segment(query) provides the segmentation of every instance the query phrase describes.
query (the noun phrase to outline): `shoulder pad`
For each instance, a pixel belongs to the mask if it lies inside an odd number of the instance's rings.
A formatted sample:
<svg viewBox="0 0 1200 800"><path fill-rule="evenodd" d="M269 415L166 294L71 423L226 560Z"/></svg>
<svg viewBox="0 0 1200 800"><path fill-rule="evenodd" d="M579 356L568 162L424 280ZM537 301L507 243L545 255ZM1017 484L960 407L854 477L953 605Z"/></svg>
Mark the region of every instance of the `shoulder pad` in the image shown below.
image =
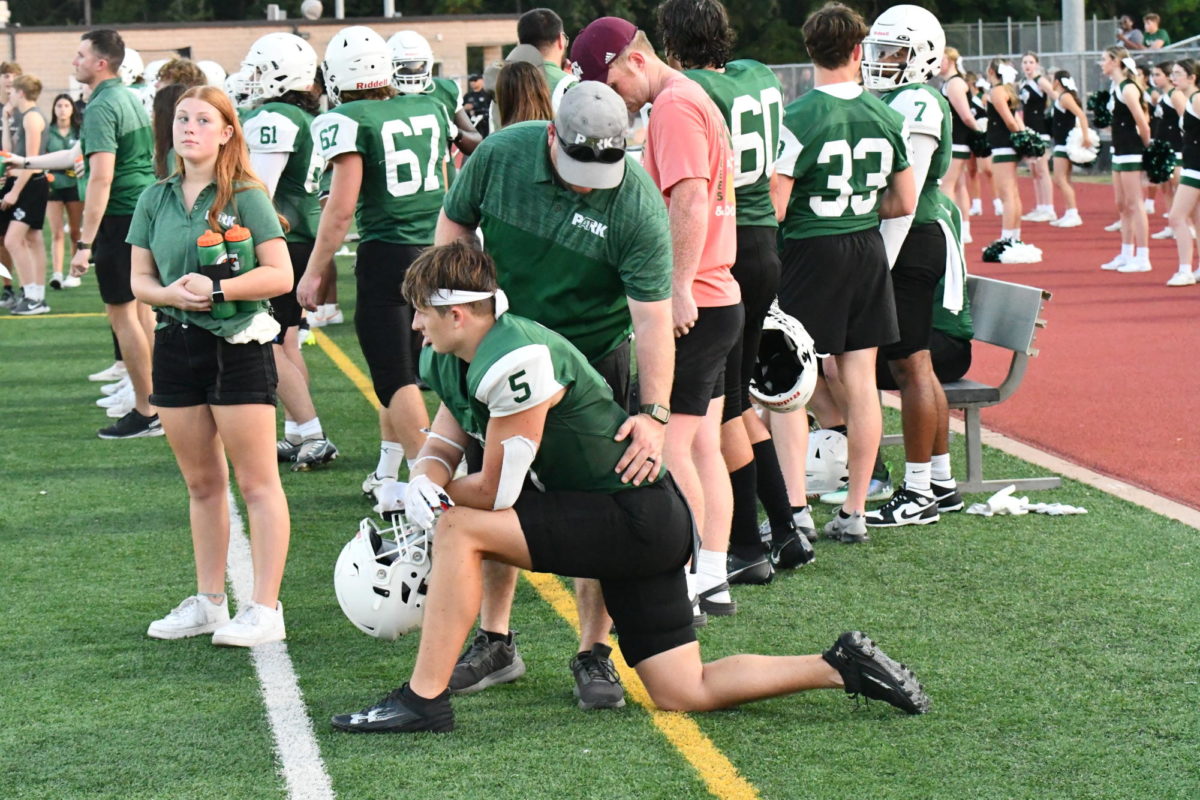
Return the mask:
<svg viewBox="0 0 1200 800"><path fill-rule="evenodd" d="M486 404L492 417L508 416L536 407L547 400L564 387L557 382L549 348L543 344L528 344L507 353L490 366L479 382L474 393L477 400Z"/></svg>

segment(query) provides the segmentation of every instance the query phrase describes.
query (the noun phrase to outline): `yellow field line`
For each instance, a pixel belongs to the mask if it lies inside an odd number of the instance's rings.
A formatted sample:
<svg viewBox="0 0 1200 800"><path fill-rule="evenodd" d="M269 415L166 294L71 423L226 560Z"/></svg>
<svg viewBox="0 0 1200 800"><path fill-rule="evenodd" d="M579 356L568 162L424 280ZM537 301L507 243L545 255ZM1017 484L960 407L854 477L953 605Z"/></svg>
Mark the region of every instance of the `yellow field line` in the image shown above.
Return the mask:
<svg viewBox="0 0 1200 800"><path fill-rule="evenodd" d="M100 317L107 316L102 312L88 312L84 313L64 313L58 314L50 313L39 315L8 315L0 316L0 320L40 319L60 319L77 318Z"/></svg>
<svg viewBox="0 0 1200 800"><path fill-rule="evenodd" d="M635 670L628 666L618 650L613 650L612 657L629 696L648 712L653 723L698 773L713 796L725 800L747 800L760 798L756 788L741 776L736 768L700 729L693 719L682 713L660 711L655 706ZM523 572L524 576L540 595L578 634L577 613L574 598L553 575ZM380 408L370 380L329 337L319 330L314 332L318 346L354 384L373 407Z"/></svg>

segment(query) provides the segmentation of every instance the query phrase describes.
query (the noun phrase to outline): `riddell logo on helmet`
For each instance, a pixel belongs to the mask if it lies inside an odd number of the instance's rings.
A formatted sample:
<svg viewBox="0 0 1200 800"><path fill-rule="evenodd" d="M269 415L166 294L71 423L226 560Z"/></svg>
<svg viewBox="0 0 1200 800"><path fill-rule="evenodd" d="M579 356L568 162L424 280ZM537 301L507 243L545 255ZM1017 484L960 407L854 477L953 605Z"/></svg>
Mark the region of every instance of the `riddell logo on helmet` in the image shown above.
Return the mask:
<svg viewBox="0 0 1200 800"><path fill-rule="evenodd" d="M376 81L357 82L354 89L358 90L381 88L387 86L391 82L388 80L374 80Z"/></svg>

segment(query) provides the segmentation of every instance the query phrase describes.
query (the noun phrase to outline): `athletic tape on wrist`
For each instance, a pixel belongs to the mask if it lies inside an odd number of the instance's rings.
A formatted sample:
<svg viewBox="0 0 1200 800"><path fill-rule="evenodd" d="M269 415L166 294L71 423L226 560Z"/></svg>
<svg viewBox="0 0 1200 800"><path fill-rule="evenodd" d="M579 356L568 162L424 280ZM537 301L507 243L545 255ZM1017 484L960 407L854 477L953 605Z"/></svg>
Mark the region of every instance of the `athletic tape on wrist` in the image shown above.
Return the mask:
<svg viewBox="0 0 1200 800"><path fill-rule="evenodd" d="M412 465L414 468L423 461L428 460L433 460L443 465L452 477L454 474L454 468L444 459L435 455L424 455L415 460Z"/></svg>

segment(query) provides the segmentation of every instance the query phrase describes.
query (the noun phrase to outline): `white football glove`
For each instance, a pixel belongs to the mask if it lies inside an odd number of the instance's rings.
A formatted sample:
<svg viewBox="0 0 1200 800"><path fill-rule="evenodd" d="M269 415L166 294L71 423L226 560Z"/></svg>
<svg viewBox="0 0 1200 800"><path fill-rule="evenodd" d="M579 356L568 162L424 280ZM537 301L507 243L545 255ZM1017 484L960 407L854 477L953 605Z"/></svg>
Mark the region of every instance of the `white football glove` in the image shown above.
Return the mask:
<svg viewBox="0 0 1200 800"><path fill-rule="evenodd" d="M426 530L432 529L442 511L452 508L454 504L443 487L424 475L418 475L408 483L404 498L404 508L408 520Z"/></svg>

